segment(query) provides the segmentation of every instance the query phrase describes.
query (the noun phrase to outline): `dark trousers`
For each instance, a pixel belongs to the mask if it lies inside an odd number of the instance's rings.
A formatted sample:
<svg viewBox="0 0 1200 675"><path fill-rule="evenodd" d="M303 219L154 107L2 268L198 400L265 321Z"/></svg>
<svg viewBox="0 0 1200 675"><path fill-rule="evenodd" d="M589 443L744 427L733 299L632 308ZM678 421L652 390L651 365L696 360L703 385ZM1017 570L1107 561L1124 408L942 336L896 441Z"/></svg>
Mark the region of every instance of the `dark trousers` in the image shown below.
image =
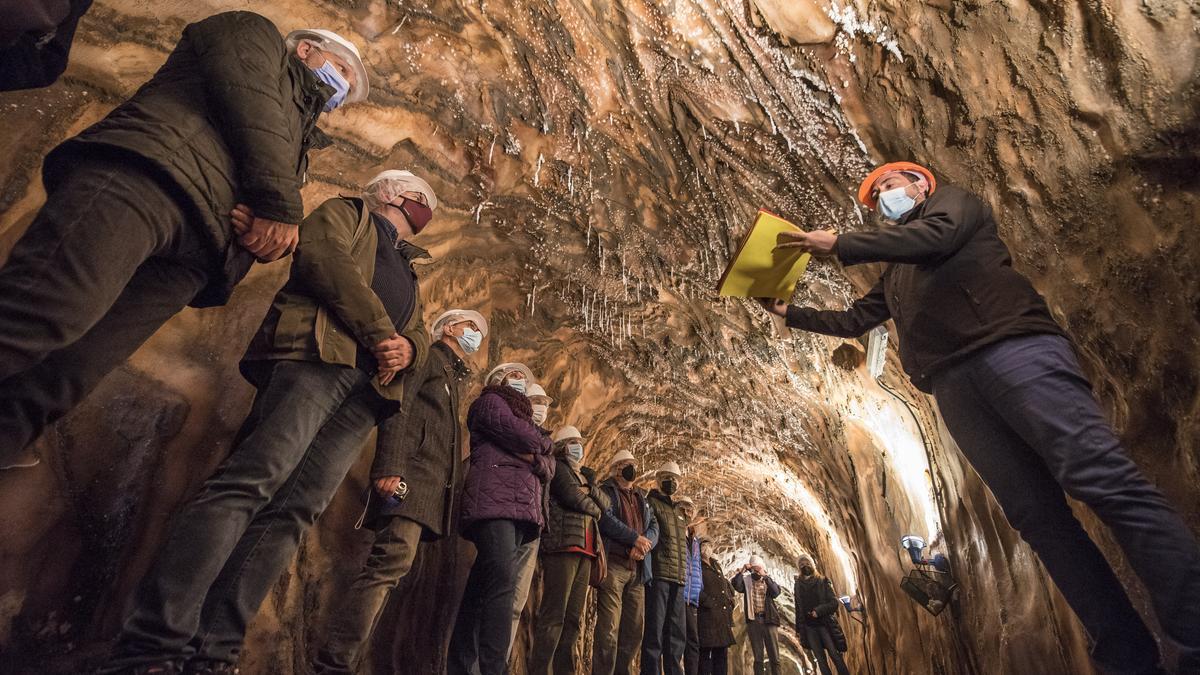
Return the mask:
<svg viewBox="0 0 1200 675"><path fill-rule="evenodd" d="M322 675L335 673L349 675L356 673L363 649L369 642L389 595L411 568L421 539L423 527L413 520L397 516L381 518L375 530L375 538L363 567L333 614L325 631L325 643L320 647L314 660L314 672Z"/></svg>
<svg viewBox="0 0 1200 675"><path fill-rule="evenodd" d="M156 180L135 165L90 160L73 168L61 178L22 238L16 244L0 272L0 468L11 465L48 425L63 416L87 395L109 371L119 365L172 316L185 307L208 282L214 255L198 225L190 224L178 204Z"/></svg>
<svg viewBox="0 0 1200 675"><path fill-rule="evenodd" d="M684 667L686 675L698 675L700 655L698 628L698 609L696 605L686 604L686 640L684 656Z"/></svg>
<svg viewBox="0 0 1200 675"><path fill-rule="evenodd" d="M527 672L533 675L550 675L562 673L575 673L578 660L575 655L575 647L581 630L593 560L590 556L577 553L553 553L540 556L543 573L542 595L537 614Z"/></svg>
<svg viewBox="0 0 1200 675"><path fill-rule="evenodd" d="M189 656L235 663L249 622L296 552L302 534L324 510L360 451L386 402L373 390L368 374L353 368L303 361L283 361L267 364L252 409L239 434L241 441L199 492L174 518L170 533L153 568L141 582L110 666L129 666Z"/></svg>
<svg viewBox="0 0 1200 675"><path fill-rule="evenodd" d="M850 675L842 654L836 647L831 632L824 626L817 626L804 624L806 642L820 671L821 675L832 675L829 663L830 659L839 675Z"/></svg>
<svg viewBox="0 0 1200 675"><path fill-rule="evenodd" d="M727 675L728 671L728 647L720 647L718 648L700 648L699 674L703 675Z"/></svg>
<svg viewBox="0 0 1200 675"><path fill-rule="evenodd" d="M780 675L780 669L777 635L777 626L764 624L761 613L758 619L753 621L747 621L747 634L751 644L754 661L754 675Z"/></svg>
<svg viewBox="0 0 1200 675"><path fill-rule="evenodd" d="M937 402L949 431L968 460L991 490L1011 525L1030 544L1094 641L1093 658L1111 672L1142 672L1158 660L1157 646L1101 553L1073 515L1063 492L1090 507L1112 531L1136 574L1144 582L1161 626L1180 647L1182 669L1200 669L1200 550L1187 525L1124 452L1080 370L1071 344L1062 337L1045 335L1007 339L938 375L934 383Z"/></svg>
<svg viewBox="0 0 1200 675"><path fill-rule="evenodd" d="M681 663L686 642L686 615L682 584L656 579L646 587L646 614L644 634L642 644L641 675L682 675L683 671Z"/></svg>
<svg viewBox="0 0 1200 675"><path fill-rule="evenodd" d="M449 646L448 671L449 675L500 675L507 672L507 654L511 636L513 596L518 574L517 561L520 548L537 537L537 527L531 523L500 519L474 522L464 534L475 544L477 555L470 571Z"/></svg>
<svg viewBox="0 0 1200 675"><path fill-rule="evenodd" d="M608 573L597 590L597 614L593 637L593 650L592 675L630 675L633 671L632 665L642 643L645 618L645 602L647 586L640 581L638 571L628 567L625 559L618 558L610 553Z"/></svg>

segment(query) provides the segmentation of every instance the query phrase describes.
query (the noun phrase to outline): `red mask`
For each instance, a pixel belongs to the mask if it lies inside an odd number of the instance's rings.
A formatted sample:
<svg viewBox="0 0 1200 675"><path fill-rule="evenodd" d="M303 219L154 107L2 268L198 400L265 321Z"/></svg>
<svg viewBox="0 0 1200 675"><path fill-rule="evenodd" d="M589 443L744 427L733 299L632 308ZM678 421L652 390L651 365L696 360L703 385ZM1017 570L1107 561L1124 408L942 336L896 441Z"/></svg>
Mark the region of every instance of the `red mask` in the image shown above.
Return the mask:
<svg viewBox="0 0 1200 675"><path fill-rule="evenodd" d="M407 198L401 198L403 199L400 209L405 215L412 229L414 234L419 234L427 225L432 217L432 211L428 206Z"/></svg>

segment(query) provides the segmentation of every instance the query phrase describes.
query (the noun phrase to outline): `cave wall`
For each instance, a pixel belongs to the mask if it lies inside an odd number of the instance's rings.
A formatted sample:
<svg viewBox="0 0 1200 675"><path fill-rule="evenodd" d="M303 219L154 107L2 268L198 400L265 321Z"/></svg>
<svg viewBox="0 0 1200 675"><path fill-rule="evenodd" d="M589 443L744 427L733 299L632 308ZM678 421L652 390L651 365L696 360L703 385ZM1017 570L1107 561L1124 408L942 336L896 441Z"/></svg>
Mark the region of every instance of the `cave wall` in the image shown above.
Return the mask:
<svg viewBox="0 0 1200 675"><path fill-rule="evenodd" d="M909 386L892 357L883 379L909 406L871 381L858 360L833 357L843 341L803 334L780 336L750 303L715 297L715 280L760 205L809 226L871 227L852 200L858 177L879 158L914 158L990 199L1018 259L1079 343L1087 366L1137 460L1197 525L1197 368L1196 179L1196 12L1185 2L893 2L610 0L397 3L376 1L257 3L282 30L321 25L355 37L372 73L372 100L323 119L336 144L313 154L306 205L357 187L381 168L406 167L429 177L444 203L433 226L416 240L436 257L420 270L429 318L450 306L472 306L489 317L493 332L475 365L524 359L558 400L550 422L576 424L588 435L591 463L601 465L619 449L631 449L648 469L667 458L679 460L722 559L732 567L757 551L787 587L799 552L811 552L841 592L858 594L869 610L866 630L844 617L855 671L960 673L1089 672L1084 635L1026 546L1020 543L941 427L931 401ZM38 445L43 465L0 478L0 532L0 646L6 671L74 673L101 656L173 513L222 459L252 397L235 363L286 272L286 262L256 267L228 307L179 314ZM45 91L0 95L0 141L11 161L0 169L0 251L8 251L44 199L37 170L47 149L103 115L155 71L187 22L246 3L101 0L83 21L66 78ZM241 665L246 673L303 672L329 598L343 588L363 552L367 535L353 531L370 460L365 454L254 622ZM425 550L389 608L373 647L370 664L376 673L436 671L471 550L452 539ZM908 532L936 537L964 586L961 602L936 619L916 607L896 587L906 567L896 542ZM838 307L866 288L877 269L847 269L814 264L797 298ZM802 672L803 656L785 630L786 672ZM736 672L745 672L750 653L742 640Z"/></svg>

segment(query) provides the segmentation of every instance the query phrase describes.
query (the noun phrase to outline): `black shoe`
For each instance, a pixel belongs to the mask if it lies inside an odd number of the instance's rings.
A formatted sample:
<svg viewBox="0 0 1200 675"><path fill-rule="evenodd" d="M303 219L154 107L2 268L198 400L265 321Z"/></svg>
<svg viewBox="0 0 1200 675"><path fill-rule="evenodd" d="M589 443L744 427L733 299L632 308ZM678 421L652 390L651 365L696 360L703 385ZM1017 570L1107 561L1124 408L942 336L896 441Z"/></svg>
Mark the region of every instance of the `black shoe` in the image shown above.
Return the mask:
<svg viewBox="0 0 1200 675"><path fill-rule="evenodd" d="M193 659L188 661L182 672L185 675L236 675L240 672L236 665L227 662L205 659Z"/></svg>
<svg viewBox="0 0 1200 675"><path fill-rule="evenodd" d="M98 671L98 675L182 675L183 669L179 661L169 660L162 662L118 669L102 668Z"/></svg>

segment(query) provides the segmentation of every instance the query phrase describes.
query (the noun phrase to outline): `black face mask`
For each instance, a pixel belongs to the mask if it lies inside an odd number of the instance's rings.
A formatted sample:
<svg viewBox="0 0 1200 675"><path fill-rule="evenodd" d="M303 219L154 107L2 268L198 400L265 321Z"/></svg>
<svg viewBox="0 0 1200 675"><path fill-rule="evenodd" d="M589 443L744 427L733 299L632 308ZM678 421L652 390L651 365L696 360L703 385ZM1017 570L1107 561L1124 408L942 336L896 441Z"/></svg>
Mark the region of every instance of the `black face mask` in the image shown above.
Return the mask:
<svg viewBox="0 0 1200 675"><path fill-rule="evenodd" d="M801 568L801 575L807 577L815 575L815 570L811 567L806 566Z"/></svg>
<svg viewBox="0 0 1200 675"><path fill-rule="evenodd" d="M677 486L674 479L666 479L660 482L661 491L668 496L672 495L676 492Z"/></svg>
<svg viewBox="0 0 1200 675"><path fill-rule="evenodd" d="M636 471L635 467L631 464L622 467L620 474L623 479L627 481L633 481L636 477Z"/></svg>

